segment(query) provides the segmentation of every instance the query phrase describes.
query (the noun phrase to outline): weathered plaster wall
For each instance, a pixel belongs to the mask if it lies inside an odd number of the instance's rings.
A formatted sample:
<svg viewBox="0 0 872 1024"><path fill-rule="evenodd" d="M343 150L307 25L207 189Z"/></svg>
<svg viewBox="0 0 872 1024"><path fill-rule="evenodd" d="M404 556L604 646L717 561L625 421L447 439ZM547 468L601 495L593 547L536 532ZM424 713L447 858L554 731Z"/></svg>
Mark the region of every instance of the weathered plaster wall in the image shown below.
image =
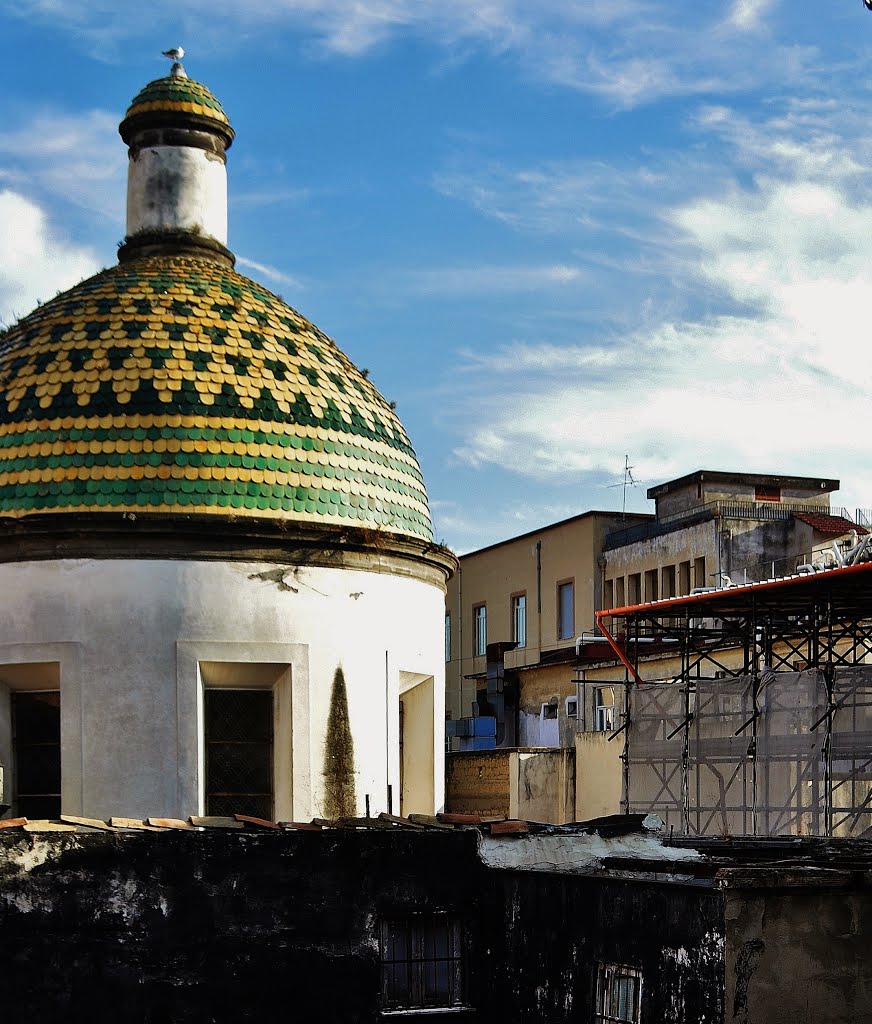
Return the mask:
<svg viewBox="0 0 872 1024"><path fill-rule="evenodd" d="M584 821L602 816L620 813L623 782L623 763L620 756L623 752L623 743L620 738L609 743L605 732L581 732L575 736L575 758L576 772L575 795L575 820Z"/></svg>
<svg viewBox="0 0 872 1024"><path fill-rule="evenodd" d="M200 148L181 146L157 146L144 148L131 155L129 163L127 203L127 232L130 237L142 231L185 230L213 238L223 244L227 243L227 178L225 161L218 155Z"/></svg>
<svg viewBox="0 0 872 1024"><path fill-rule="evenodd" d="M258 685L264 664L276 667L287 681L287 735L276 735L277 763L291 766L291 785L276 787L278 818L305 819L323 812L325 743L332 688L337 668L343 669L355 753L354 780L359 812L368 793L373 813L387 809L387 786L391 783L397 811L399 790L399 697L402 672L433 679L432 721L440 736L444 725L443 590L420 580L379 572L266 563L80 559L0 565L0 681L14 689L23 665L58 662L61 698L63 811L88 816L182 816L203 812L202 686L206 685ZM440 808L443 800L443 744L437 741L429 755L434 806L415 808L424 811ZM216 683L202 675L206 663L224 666Z"/></svg>
<svg viewBox="0 0 872 1024"><path fill-rule="evenodd" d="M167 1024L275 1019L276 1015L326 1024L355 1024L379 1020L380 985L377 933L378 917L432 911L455 913L464 925L467 1012L443 1016L446 1021L568 1024L591 1019L597 961L637 966L643 973L643 1021L676 1024L711 1024L722 1019L723 962L722 895L698 886L635 883L573 875L487 868L477 854L478 832L344 831L338 832L242 833L6 834L0 837L0 978L4 986L3 1020L15 1024L37 1020Z"/></svg>
<svg viewBox="0 0 872 1024"><path fill-rule="evenodd" d="M662 534L606 551L605 579L612 582L613 605L617 606L621 579L624 583L625 603L633 604L628 576L635 573L641 576L640 600L647 601L670 596L681 596L695 587L721 585L720 573L729 574L735 583L751 582L792 573L798 563L810 557L814 544L814 531L791 519L761 519L721 516L689 524ZM663 573L664 566L674 568L674 594L666 594ZM657 570L656 593L646 590L646 573ZM694 568L698 558L705 558L705 578L697 578ZM690 563L686 585L681 586L681 563Z"/></svg>
<svg viewBox="0 0 872 1024"><path fill-rule="evenodd" d="M513 1023L529 1021L572 1022L593 1020L597 962L635 966L642 971L642 1021L660 1024L720 1024L723 1020L723 949L722 902L719 895L699 888L618 882L591 878L507 870L498 874L502 889L499 919L487 918L490 930L484 944L494 969L489 981Z"/></svg>
<svg viewBox="0 0 872 1024"><path fill-rule="evenodd" d="M656 499L658 515L662 516L716 501L731 501L754 502L757 481L737 477L726 480L707 477L702 481L693 481L662 494ZM813 481L818 486L809 486L795 479L772 477L770 483L780 489L781 502L799 502L815 505L819 508L829 508L830 490L819 486L822 481Z"/></svg>
<svg viewBox="0 0 872 1024"><path fill-rule="evenodd" d="M379 1020L380 987L376 916L440 910L478 916L476 836L428 833L424 842L410 833L212 833L195 833L2 836L0 840L0 977L5 995L2 1016L5 1024L44 1020L167 1024L287 1019L342 1024ZM468 937L474 954L477 938L473 929Z"/></svg>
<svg viewBox="0 0 872 1024"><path fill-rule="evenodd" d="M574 820L575 790L575 764L574 751L562 749L530 751L521 750L512 752L509 764L510 782L510 798L509 817L538 822L563 823Z"/></svg>
<svg viewBox="0 0 872 1024"><path fill-rule="evenodd" d="M555 746L572 747L576 721L567 717L566 699L576 695L575 673L574 664L566 663L530 669L518 673L519 689L519 746ZM557 702L557 719L544 718L543 705Z"/></svg>
<svg viewBox="0 0 872 1024"><path fill-rule="evenodd" d="M717 568L717 520L708 520L692 524L677 530L611 549L605 552L606 565L605 576L607 580L633 573L641 573L664 565L677 564L684 560L692 562L699 557L706 557L706 573L714 573ZM713 585L714 577L705 584L701 581L692 580L692 586ZM649 599L644 592L644 579L643 575L641 600ZM627 602L630 603L630 595L627 591Z"/></svg>
<svg viewBox="0 0 872 1024"><path fill-rule="evenodd" d="M834 877L831 889L823 878L824 889L802 886L728 890L726 898L726 1021L737 1024L854 1024L872 1019L872 905L868 890L853 886L843 879L841 885Z"/></svg>

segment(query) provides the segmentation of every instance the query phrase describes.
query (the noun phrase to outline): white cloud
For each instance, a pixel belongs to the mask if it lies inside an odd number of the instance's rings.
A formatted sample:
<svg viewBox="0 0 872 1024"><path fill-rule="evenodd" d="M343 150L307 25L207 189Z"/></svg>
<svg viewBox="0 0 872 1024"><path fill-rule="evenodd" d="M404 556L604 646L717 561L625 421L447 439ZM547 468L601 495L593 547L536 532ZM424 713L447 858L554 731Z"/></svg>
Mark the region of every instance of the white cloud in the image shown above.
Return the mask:
<svg viewBox="0 0 872 1024"><path fill-rule="evenodd" d="M576 266L561 264L550 264L539 266L528 266L496 265L437 268L412 272L407 275L406 291L420 295L447 295L458 296L508 292L537 291L577 284L585 277L584 271Z"/></svg>
<svg viewBox="0 0 872 1024"><path fill-rule="evenodd" d="M125 148L117 136L118 116L101 110L93 110L75 114L41 112L28 118L25 126L16 130L0 131L0 161L3 165L2 177L24 191L37 189L72 203L122 227L124 222L123 209L127 160Z"/></svg>
<svg viewBox="0 0 872 1024"><path fill-rule="evenodd" d="M236 261L239 266L250 269L274 283L281 284L299 291L306 289L301 279L288 274L272 266L246 258L237 254Z"/></svg>
<svg viewBox="0 0 872 1024"><path fill-rule="evenodd" d="M869 359L869 298L872 287L872 200L864 187L869 139L839 135L831 122L827 139L821 133L820 111L791 109L776 119L736 135L721 128L736 121L731 111L708 111L700 121L739 152L731 154L757 173L742 183L727 180L714 164L709 186L696 197L658 211L671 242L662 252L672 255L672 284L705 299L681 317L644 319L618 339L601 335L570 345L519 338L494 353L468 352L456 416L465 417L464 441L455 448L456 458L473 467L496 466L556 484L614 472L628 451L638 477L650 484L701 467L834 475L872 482L864 440L872 402L872 363ZM488 392L480 388L481 375L487 374Z"/></svg>
<svg viewBox="0 0 872 1024"><path fill-rule="evenodd" d="M526 0L249 0L244 5L228 0L191 0L182 8L163 0L147 5L101 0L26 0L8 8L8 14L61 27L83 39L96 57L120 61L126 40L145 37L157 23L173 24L183 36L214 52L268 35L271 41L283 32L301 34L310 51L355 58L402 38L414 37L433 43L451 58L480 50L511 55L528 76L599 95L618 108L646 104L664 96L696 94L718 88L733 92L763 81L785 83L804 73L814 52L797 47L790 32L782 40L771 32L765 40L753 31L776 6L771 0L735 0L726 18L720 5L701 5L663 0L546 0L534 4Z"/></svg>
<svg viewBox="0 0 872 1024"><path fill-rule="evenodd" d="M763 17L773 8L773 0L734 0L728 19L729 24L743 31L754 30L760 27Z"/></svg>
<svg viewBox="0 0 872 1024"><path fill-rule="evenodd" d="M486 509L478 509L471 513L468 508L465 512L455 501L441 500L430 501L437 538L441 538L443 532L455 538L452 548L456 554L464 554L503 539L541 528L545 524L557 522L578 514L578 505L571 502L561 503L529 502L518 499L490 503Z"/></svg>
<svg viewBox="0 0 872 1024"><path fill-rule="evenodd" d="M0 194L0 324L9 324L31 311L38 301L45 301L100 269L93 253L86 249L70 245L54 233L42 209L29 199L10 190L2 190Z"/></svg>

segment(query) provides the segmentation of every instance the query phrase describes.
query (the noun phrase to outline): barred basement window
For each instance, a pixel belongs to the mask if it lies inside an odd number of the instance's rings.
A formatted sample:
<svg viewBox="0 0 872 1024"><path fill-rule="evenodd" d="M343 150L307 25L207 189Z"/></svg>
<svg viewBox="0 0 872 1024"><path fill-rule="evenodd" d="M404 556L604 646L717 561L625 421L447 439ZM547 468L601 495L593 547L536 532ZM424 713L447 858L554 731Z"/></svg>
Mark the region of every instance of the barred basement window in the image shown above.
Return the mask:
<svg viewBox="0 0 872 1024"><path fill-rule="evenodd" d="M641 997L642 977L640 971L628 966L600 963L598 969L594 1024L638 1024L641 1020Z"/></svg>
<svg viewBox="0 0 872 1024"><path fill-rule="evenodd" d="M380 949L382 1006L386 1010L416 1010L457 1007L463 1004L462 931L459 919L446 914L414 914L407 917L383 919L380 923L379 945Z"/></svg>
<svg viewBox="0 0 872 1024"><path fill-rule="evenodd" d="M273 690L257 689L250 690L217 688L204 690L206 757L206 814L224 816L240 813L271 819L273 814Z"/></svg>

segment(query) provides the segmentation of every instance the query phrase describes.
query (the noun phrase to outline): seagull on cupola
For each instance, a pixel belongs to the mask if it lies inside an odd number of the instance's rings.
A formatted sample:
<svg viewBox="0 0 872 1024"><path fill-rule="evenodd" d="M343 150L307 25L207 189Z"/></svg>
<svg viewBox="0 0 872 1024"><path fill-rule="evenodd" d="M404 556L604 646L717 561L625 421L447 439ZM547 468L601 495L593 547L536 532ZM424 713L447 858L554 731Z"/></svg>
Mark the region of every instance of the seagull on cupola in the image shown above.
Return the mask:
<svg viewBox="0 0 872 1024"><path fill-rule="evenodd" d="M162 51L162 55L173 61L181 61L186 53L181 46L163 51Z"/></svg>

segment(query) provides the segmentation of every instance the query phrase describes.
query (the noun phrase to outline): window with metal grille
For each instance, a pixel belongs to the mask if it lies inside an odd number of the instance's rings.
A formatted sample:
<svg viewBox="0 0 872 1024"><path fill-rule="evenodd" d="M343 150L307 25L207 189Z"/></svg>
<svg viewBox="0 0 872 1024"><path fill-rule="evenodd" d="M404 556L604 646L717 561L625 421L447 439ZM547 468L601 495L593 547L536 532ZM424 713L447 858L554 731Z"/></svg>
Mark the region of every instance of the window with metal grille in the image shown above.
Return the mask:
<svg viewBox="0 0 872 1024"><path fill-rule="evenodd" d="M641 972L634 968L622 965L600 963L598 967L594 1024L613 1024L618 1021L622 1024L638 1024L641 1020L641 999L642 979Z"/></svg>
<svg viewBox="0 0 872 1024"><path fill-rule="evenodd" d="M226 816L239 813L270 819L273 814L273 694L271 689L240 689L216 688L204 690L204 705L206 756L206 815Z"/></svg>
<svg viewBox="0 0 872 1024"><path fill-rule="evenodd" d="M462 930L459 918L446 914L414 914L407 917L381 919L379 941L381 968L382 1007L386 1010L403 1010L453 1007L463 1004Z"/></svg>
<svg viewBox="0 0 872 1024"><path fill-rule="evenodd" d="M14 811L17 815L34 819L57 818L61 813L60 697L59 691L13 691L12 696L12 712L15 773Z"/></svg>

